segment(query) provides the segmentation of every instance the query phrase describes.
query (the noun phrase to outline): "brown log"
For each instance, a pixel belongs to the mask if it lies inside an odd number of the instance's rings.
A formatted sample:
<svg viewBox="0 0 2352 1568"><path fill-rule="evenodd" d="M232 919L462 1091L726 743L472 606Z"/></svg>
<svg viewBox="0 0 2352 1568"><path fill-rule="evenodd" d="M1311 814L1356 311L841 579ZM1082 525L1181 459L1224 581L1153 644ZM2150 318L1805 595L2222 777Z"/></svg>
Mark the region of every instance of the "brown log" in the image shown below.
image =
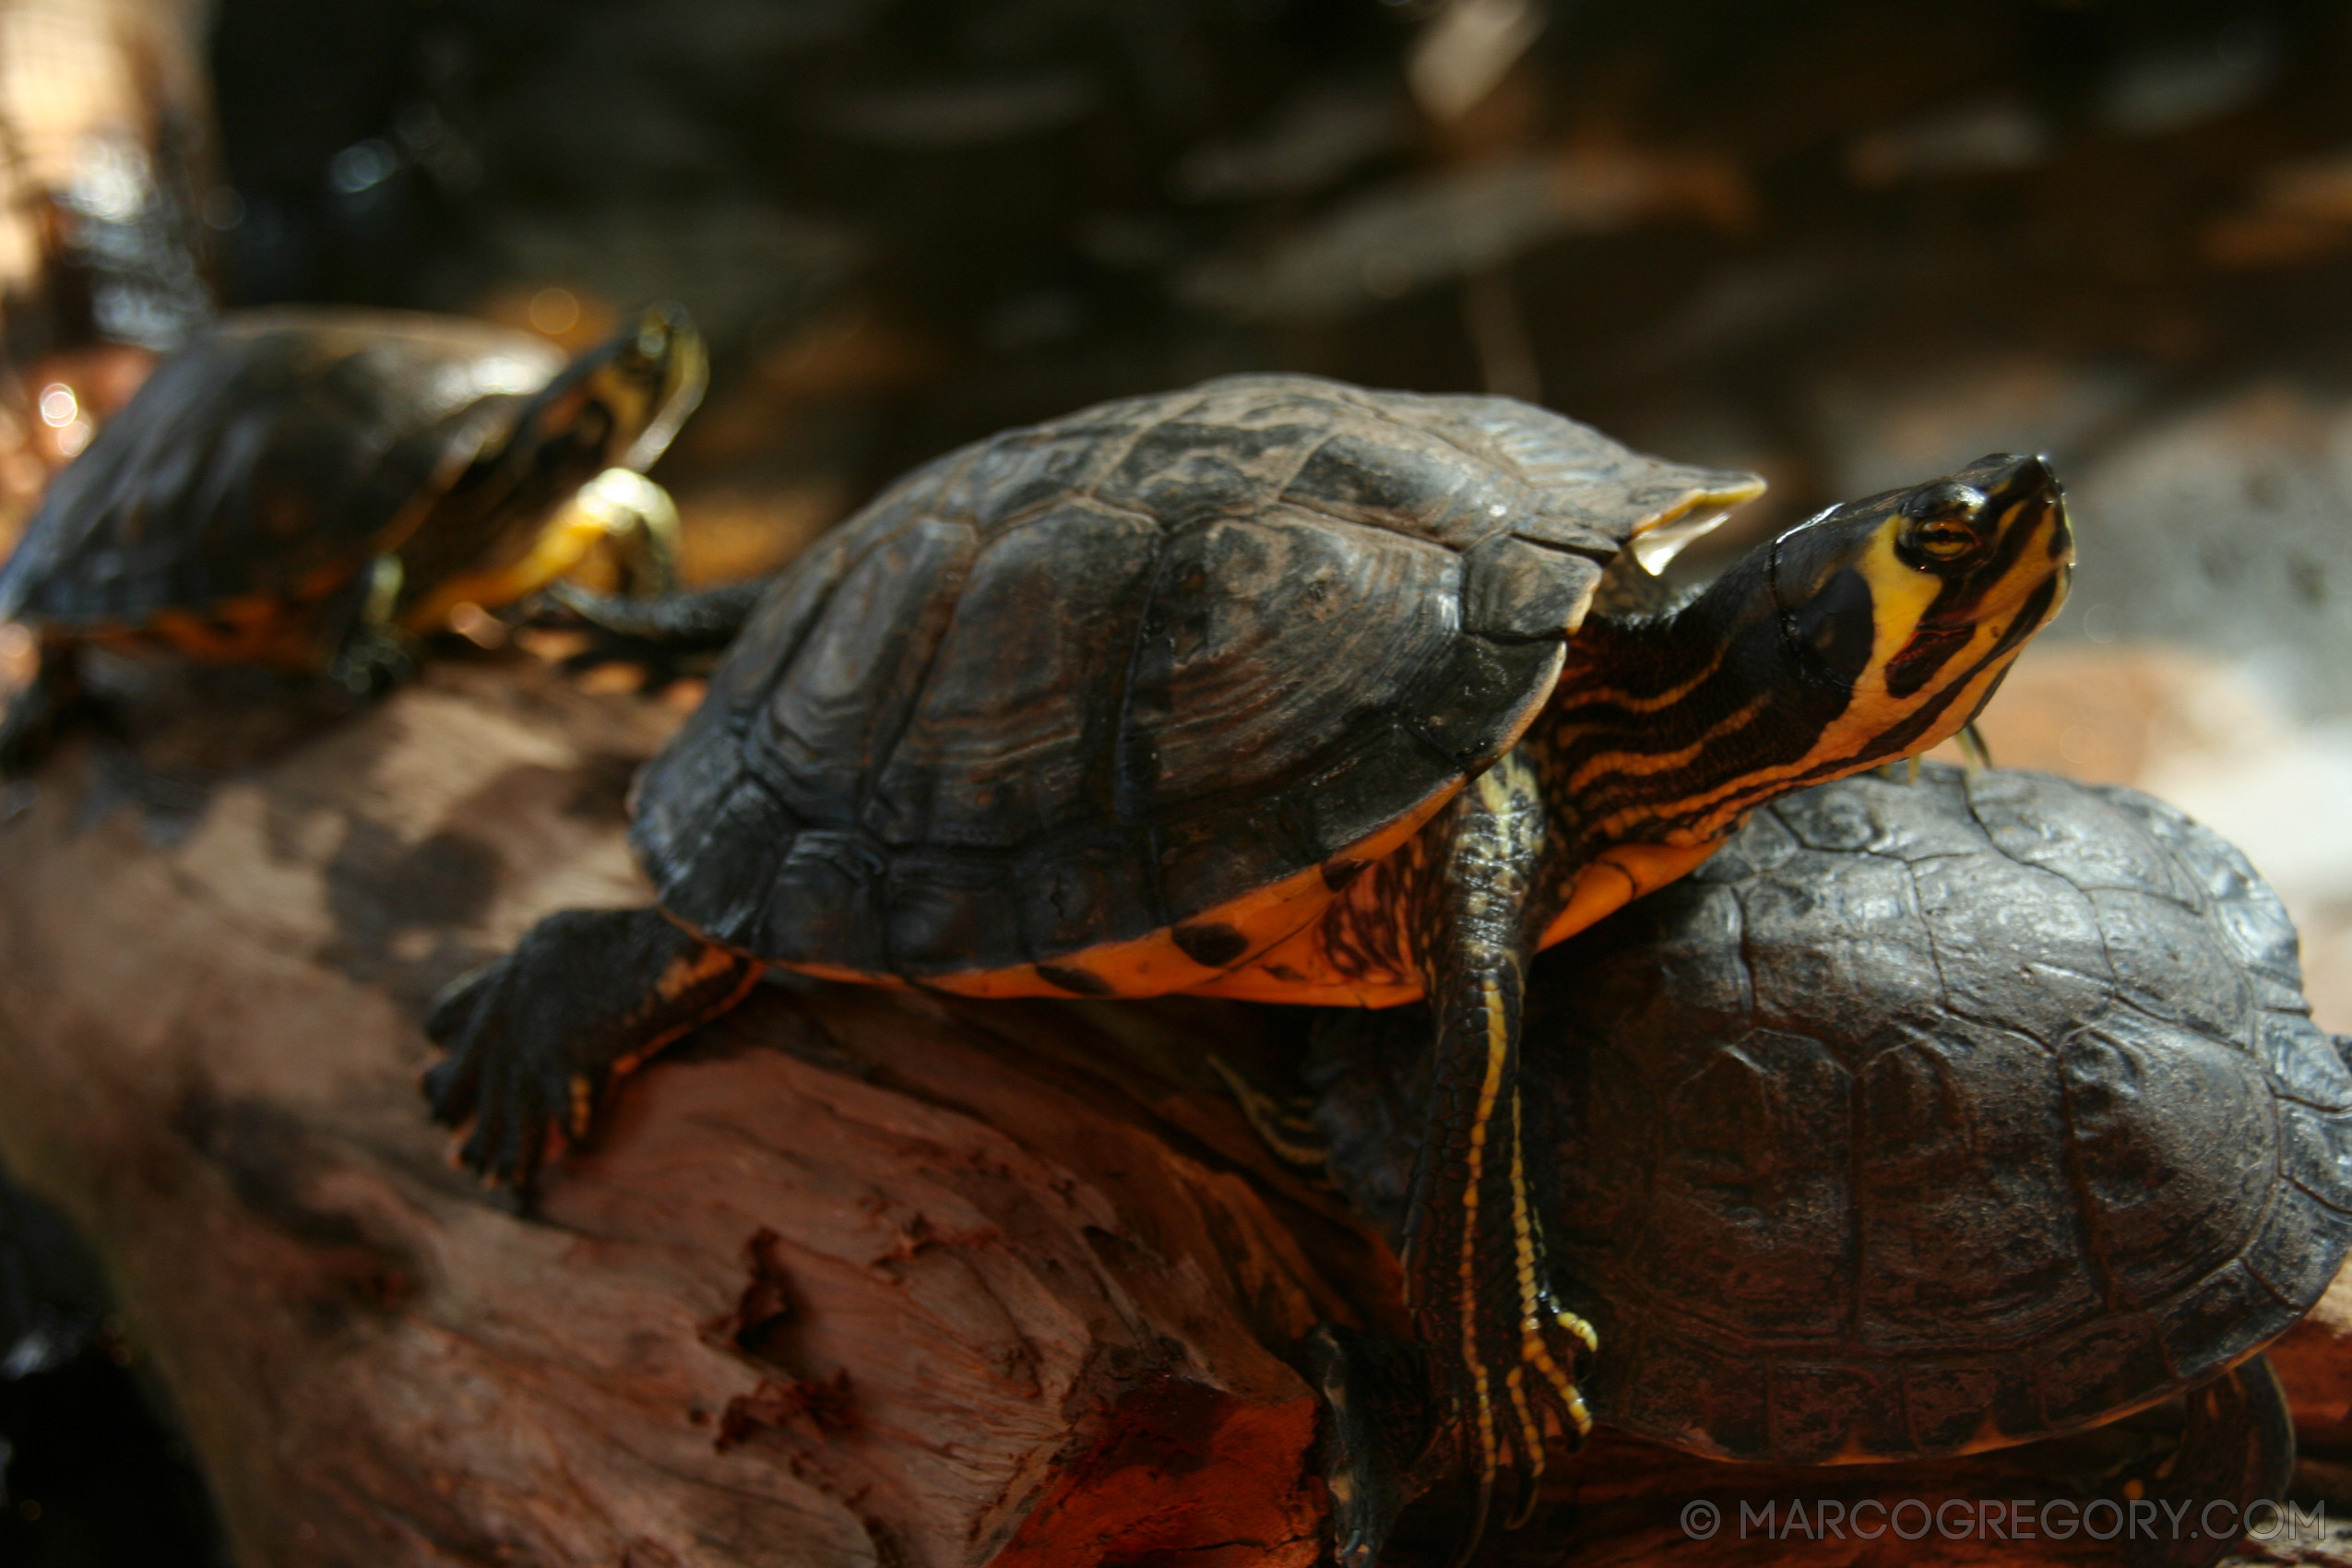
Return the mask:
<svg viewBox="0 0 2352 1568"><path fill-rule="evenodd" d="M990 1004L781 982L629 1081L605 1137L550 1180L536 1215L452 1171L414 1086L431 1053L415 1023L426 997L552 908L644 901L621 837L627 775L675 722L659 703L580 694L528 662L445 666L381 706L289 736L255 705L184 716L142 740L139 757L89 740L67 744L0 831L0 1161L70 1213L104 1253L136 1345L204 1461L243 1563L673 1568L980 1567L1305 1568L1322 1555L1325 1495L1313 1469L1319 1405L1286 1359L1318 1317L1397 1330L1399 1276L1378 1239L1266 1157L1207 1062L1272 1070L1296 1043L1298 1014L1216 1004ZM1531 1530L1494 1538L1492 1562L1769 1563L2113 1562L2098 1541L1819 1538L1786 1529L1788 1500L2043 1500L2066 1494L2046 1447L1929 1464L1812 1471L1721 1466L1608 1434L1547 1479L1550 1508ZM2352 1382L2340 1314L2301 1332L2285 1360L2310 1433L2345 1443ZM1406 1536L1400 1562L1459 1526L1458 1500L1441 1499ZM1694 1540L1681 1510L1696 1498L1726 1510L1717 1537ZM1740 1529L1741 1502L1782 1509L1774 1532Z"/></svg>
<svg viewBox="0 0 2352 1568"><path fill-rule="evenodd" d="M550 1182L536 1218L450 1170L414 1084L431 1053L415 1023L423 998L551 908L645 901L621 838L621 787L675 718L653 703L582 696L529 668L445 668L396 698L214 782L201 804L108 749L69 745L0 841L0 1157L97 1240L133 1326L211 1475L241 1561L251 1563L1023 1564L1146 1557L1198 1564L1313 1562L1324 1503L1309 1464L1317 1405L1277 1354L1320 1316L1361 1317L1333 1279L1394 1300L1394 1265L1324 1200L1272 1168L1196 1053L1201 1009L968 1005L842 987L777 988L630 1084L604 1144ZM1263 1028L1242 1008L1217 1008L1221 1049L1244 1052Z"/></svg>

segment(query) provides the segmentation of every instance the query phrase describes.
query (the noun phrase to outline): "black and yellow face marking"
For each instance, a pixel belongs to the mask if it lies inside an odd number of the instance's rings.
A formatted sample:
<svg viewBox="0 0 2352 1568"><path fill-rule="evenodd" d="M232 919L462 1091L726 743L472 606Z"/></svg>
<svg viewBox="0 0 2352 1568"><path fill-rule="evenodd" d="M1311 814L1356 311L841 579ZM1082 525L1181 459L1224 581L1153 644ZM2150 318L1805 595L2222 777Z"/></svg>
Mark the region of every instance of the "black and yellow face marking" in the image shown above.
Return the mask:
<svg viewBox="0 0 2352 1568"><path fill-rule="evenodd" d="M437 629L459 602L492 608L520 599L578 564L598 542L627 527L659 529L670 516L668 498L639 479L647 496L623 493L626 482L659 457L702 397L708 365L701 338L677 306L659 304L647 308L610 339L576 359L529 401L503 448L467 474L400 548L412 582L398 613L403 627L419 634Z"/></svg>
<svg viewBox="0 0 2352 1568"><path fill-rule="evenodd" d="M1800 525L1730 569L1694 603L1669 620L1631 624L1589 623L1574 642L1553 711L1528 738L1544 758L1550 798L1571 804L1588 851L1629 841L1698 847L1720 838L1764 799L1925 750L1957 731L1981 708L2025 643L2058 612L2072 571L2073 543L2061 490L2042 459L1995 455L1941 481L1839 506Z"/></svg>

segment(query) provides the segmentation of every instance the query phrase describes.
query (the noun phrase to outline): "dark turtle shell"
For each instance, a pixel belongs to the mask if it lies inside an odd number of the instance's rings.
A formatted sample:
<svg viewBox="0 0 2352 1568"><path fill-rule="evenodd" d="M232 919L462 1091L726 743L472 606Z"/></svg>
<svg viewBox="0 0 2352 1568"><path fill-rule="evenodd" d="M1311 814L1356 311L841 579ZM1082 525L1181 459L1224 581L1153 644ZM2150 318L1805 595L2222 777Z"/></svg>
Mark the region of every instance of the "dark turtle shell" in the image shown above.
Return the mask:
<svg viewBox="0 0 2352 1568"><path fill-rule="evenodd" d="M2318 1300L2352 1245L2352 1075L2301 999L2295 932L2277 899L2227 842L2144 795L2031 774L1934 768L1916 786L1858 777L1766 806L1705 867L1549 955L1535 969L1526 1058L1531 1109L1550 1123L1546 1218L1565 1296L1601 1329L1591 1403L1606 1422L1707 1455L1793 1463L1936 1455L2089 1427L2216 1373L2281 1333ZM1413 1126L1412 1038L1358 1032L1325 1060L1342 1077L1323 1106L1343 1182L1391 1203L1411 1166L1410 1141L1378 1125ZM1394 1052L1384 1072L1358 1046L1384 1039Z"/></svg>
<svg viewBox="0 0 2352 1568"><path fill-rule="evenodd" d="M63 629L143 624L163 609L208 610L239 600L313 599L402 536L473 459L505 435L529 398L562 369L565 358L543 339L476 322L398 313L280 308L225 317L164 362L56 481L0 576L0 616Z"/></svg>
<svg viewBox="0 0 2352 1568"><path fill-rule="evenodd" d="M668 910L717 940L778 961L909 978L1003 969L1176 927L1334 857L1448 793L1502 753L1547 695L1604 565L1639 531L1755 493L1752 477L1661 464L1566 419L1503 398L1383 394L1300 376L1251 376L1099 406L962 448L909 475L782 575L714 678L708 700L643 778L634 840Z"/></svg>

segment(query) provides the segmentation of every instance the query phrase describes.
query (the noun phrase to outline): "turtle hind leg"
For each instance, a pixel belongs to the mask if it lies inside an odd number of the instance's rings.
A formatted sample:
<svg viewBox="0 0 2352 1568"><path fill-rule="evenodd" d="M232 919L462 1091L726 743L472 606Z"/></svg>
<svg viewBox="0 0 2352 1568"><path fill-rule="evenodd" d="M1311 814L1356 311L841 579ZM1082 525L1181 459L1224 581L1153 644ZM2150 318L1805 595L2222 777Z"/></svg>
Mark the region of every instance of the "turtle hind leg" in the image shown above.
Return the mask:
<svg viewBox="0 0 2352 1568"><path fill-rule="evenodd" d="M600 1108L615 1080L691 1029L730 1009L745 995L763 971L757 961L695 938L653 909L559 911L538 922L506 957L454 983L436 1000L424 1023L425 1032L450 1054L426 1072L423 1087L436 1120L465 1130L457 1158L486 1179L527 1188L544 1163L591 1134Z"/></svg>
<svg viewBox="0 0 2352 1568"><path fill-rule="evenodd" d="M2267 1357L2257 1355L2186 1395L2187 1419L2178 1448L2144 1478L2142 1495L2157 1505L2154 1536L2132 1539L2127 1555L2138 1568L2203 1568L2227 1554L2241 1537L2206 1529L2213 1503L2227 1503L2230 1528L2242 1530L2248 1510L2259 1501L2279 1504L2290 1484L2296 1459L2294 1427L2284 1390Z"/></svg>
<svg viewBox="0 0 2352 1568"><path fill-rule="evenodd" d="M535 612L528 622L534 626L587 633L588 646L563 659L564 670L576 677L602 670L636 670L642 689L657 690L681 679L706 674L747 623L769 580L764 578L642 600L600 595L562 581L549 585L542 601L561 608Z"/></svg>
<svg viewBox="0 0 2352 1568"><path fill-rule="evenodd" d="M1515 752L1471 783L1440 821L1444 835L1416 893L1434 944L1424 959L1429 1001L1437 1027L1423 1130L1407 1217L1406 1273L1416 1333L1445 1376L1453 1421L1478 1490L1455 1562L1467 1561L1488 1520L1498 1480L1516 1487L1503 1519L1515 1525L1529 1514L1552 1442L1579 1443L1592 1422L1574 1374L1598 1344L1593 1329L1558 1299L1527 1161L1518 1079L1531 890L1544 869L1548 825L1537 773Z"/></svg>

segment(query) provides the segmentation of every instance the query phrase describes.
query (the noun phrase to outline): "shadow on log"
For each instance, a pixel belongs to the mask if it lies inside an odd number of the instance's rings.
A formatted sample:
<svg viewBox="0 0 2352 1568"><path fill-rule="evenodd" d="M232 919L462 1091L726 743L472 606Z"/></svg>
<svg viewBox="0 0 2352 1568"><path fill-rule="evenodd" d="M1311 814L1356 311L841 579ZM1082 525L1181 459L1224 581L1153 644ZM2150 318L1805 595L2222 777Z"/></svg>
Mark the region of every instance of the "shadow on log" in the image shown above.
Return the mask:
<svg viewBox="0 0 2352 1568"><path fill-rule="evenodd" d="M645 902L622 839L626 779L676 721L657 703L579 695L533 665L445 665L389 701L192 785L185 736L66 746L0 832L0 1159L73 1216L103 1253L131 1330L208 1470L242 1563L540 1564L547 1568L1306 1567L1324 1553L1315 1399L1285 1358L1321 1317L1396 1332L1399 1277L1386 1248L1329 1197L1268 1160L1206 1060L1279 1072L1303 1016L1224 1004L986 1004L780 981L632 1080L602 1142L559 1170L532 1217L452 1171L414 1085L431 1052L415 1024L426 998L552 908ZM1690 1499L2051 1496L2048 1452L1820 1473L1716 1465L1605 1434L1581 1461L1559 1467L1542 1526L1491 1543L1491 1561L1667 1562L1854 1562L1853 1539L1690 1538L1680 1511ZM2347 1355L2310 1326L2284 1361L2310 1426L2344 1442ZM2112 1562L2114 1547L2083 1539L1995 1545L1935 1537L1898 1543L1904 1562ZM1419 1536L1443 1548L1443 1499Z"/></svg>

